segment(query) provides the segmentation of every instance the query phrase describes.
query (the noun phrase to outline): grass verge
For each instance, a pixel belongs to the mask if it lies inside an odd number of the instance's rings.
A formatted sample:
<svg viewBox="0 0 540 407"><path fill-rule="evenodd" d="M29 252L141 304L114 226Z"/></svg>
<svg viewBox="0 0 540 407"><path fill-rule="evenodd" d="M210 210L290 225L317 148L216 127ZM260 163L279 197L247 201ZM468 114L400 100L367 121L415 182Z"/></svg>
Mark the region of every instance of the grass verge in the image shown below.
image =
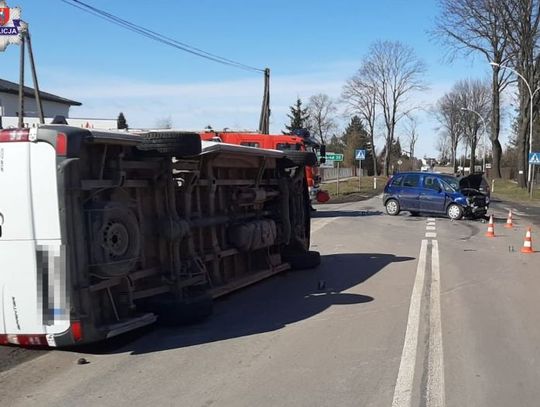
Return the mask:
<svg viewBox="0 0 540 407"><path fill-rule="evenodd" d="M530 199L528 190L525 188L520 188L516 182L511 180L496 179L494 182L494 188L492 192L493 197L503 200L529 204L540 205L540 188L535 188L533 196L533 200Z"/></svg>
<svg viewBox="0 0 540 407"><path fill-rule="evenodd" d="M322 184L320 188L329 192L331 198L327 203L327 204L359 201L367 199L382 193L387 180L387 177L377 177L376 188L374 188L374 178L365 176L366 177L360 177L360 183L358 178L350 179L344 181L340 181L339 186L339 195L338 193L337 182L331 182Z"/></svg>

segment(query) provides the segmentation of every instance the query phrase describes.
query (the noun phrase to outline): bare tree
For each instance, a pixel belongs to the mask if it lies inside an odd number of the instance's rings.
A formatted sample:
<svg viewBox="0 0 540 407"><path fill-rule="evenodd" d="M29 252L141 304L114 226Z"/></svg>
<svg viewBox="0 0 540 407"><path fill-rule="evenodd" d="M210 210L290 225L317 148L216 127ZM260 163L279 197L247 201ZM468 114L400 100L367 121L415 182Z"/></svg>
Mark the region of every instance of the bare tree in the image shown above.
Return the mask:
<svg viewBox="0 0 540 407"><path fill-rule="evenodd" d="M337 128L336 117L335 119L337 109L333 100L327 94L317 94L310 97L307 105L309 116L309 125L315 137L319 139L322 144L327 144L328 136Z"/></svg>
<svg viewBox="0 0 540 407"><path fill-rule="evenodd" d="M491 93L489 85L479 80L464 80L458 82L454 88L459 98L459 102L462 109L463 125L463 129L467 144L470 146L470 163L471 171L474 171L476 159L476 152L481 132L486 130L483 126L490 122L485 118L489 118L491 110Z"/></svg>
<svg viewBox="0 0 540 407"><path fill-rule="evenodd" d="M436 146L435 146L438 152L439 150L439 161L442 162L448 160L451 153L450 139L448 135L444 132L440 134L436 142Z"/></svg>
<svg viewBox="0 0 540 407"><path fill-rule="evenodd" d="M419 136L418 129L417 131L418 123L416 117L411 115L408 122L406 126L406 134L408 143L409 155L412 161L414 160L415 146L418 140Z"/></svg>
<svg viewBox="0 0 540 407"><path fill-rule="evenodd" d="M395 137L395 130L398 122L416 107L411 104L410 97L415 92L425 88L422 76L426 69L424 64L416 55L413 49L398 41L394 42L388 41L377 41L371 47L357 75L373 86L376 101L382 111L386 129L384 163L384 174L388 176L390 167L390 150Z"/></svg>
<svg viewBox="0 0 540 407"><path fill-rule="evenodd" d="M532 91L537 89L540 84L540 0L502 0L497 3L502 17L504 28L508 41L512 67L526 80L518 79L519 101L519 115L518 119L519 130L517 139L518 159L518 181L520 186L525 187L528 173L528 159L527 155L531 141L529 135L530 131L529 126L531 118L530 109L533 105L532 121L538 120L538 104L533 101L527 83ZM538 98L540 92L535 94Z"/></svg>
<svg viewBox="0 0 540 407"><path fill-rule="evenodd" d="M439 99L434 109L435 116L440 124L440 128L442 131L441 136L448 138L449 154L454 173L457 172L457 150L464 133L463 111L461 111L462 106L458 91L455 88L447 93Z"/></svg>
<svg viewBox="0 0 540 407"><path fill-rule="evenodd" d="M372 151L373 161L373 170L375 175L378 175L377 158L374 141L374 137L376 120L376 109L377 103L375 89L374 85L367 82L358 73L347 81L343 88L342 95L342 99L347 105L347 109L349 113L358 115L362 121L369 134Z"/></svg>
<svg viewBox="0 0 540 407"><path fill-rule="evenodd" d="M501 178L500 164L502 149L499 139L501 118L500 105L500 95L509 82L509 73L502 70L499 65L505 65L510 61L509 45L499 4L507 0L438 0L441 11L436 23L435 36L441 40L450 48L450 60L458 54L467 56L474 54L482 54L488 62L494 62L498 65L492 65L491 102L493 107L491 113L491 140L493 156L493 176Z"/></svg>

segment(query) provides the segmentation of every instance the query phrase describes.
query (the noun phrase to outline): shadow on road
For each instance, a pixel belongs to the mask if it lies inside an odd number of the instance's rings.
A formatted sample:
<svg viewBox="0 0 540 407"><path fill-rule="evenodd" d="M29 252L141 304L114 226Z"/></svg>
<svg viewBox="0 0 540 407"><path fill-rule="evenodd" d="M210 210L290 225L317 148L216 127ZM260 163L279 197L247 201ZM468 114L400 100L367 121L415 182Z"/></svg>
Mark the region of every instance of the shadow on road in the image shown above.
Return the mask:
<svg viewBox="0 0 540 407"><path fill-rule="evenodd" d="M140 354L186 347L279 330L286 326L312 317L333 306L357 306L374 300L372 296L343 292L365 281L392 263L415 260L411 257L399 257L391 254L367 253L365 254L338 254L322 256L322 264L318 269L287 272L216 301L214 313L208 320L196 325L173 328L164 328L158 327L120 337L110 341L73 350L96 354L129 353Z"/></svg>
<svg viewBox="0 0 540 407"><path fill-rule="evenodd" d="M384 213L380 211L364 210L356 210L352 211L342 210L332 210L330 211L320 211L312 213L311 217L315 219L316 218L342 217L353 217L374 216L379 216Z"/></svg>

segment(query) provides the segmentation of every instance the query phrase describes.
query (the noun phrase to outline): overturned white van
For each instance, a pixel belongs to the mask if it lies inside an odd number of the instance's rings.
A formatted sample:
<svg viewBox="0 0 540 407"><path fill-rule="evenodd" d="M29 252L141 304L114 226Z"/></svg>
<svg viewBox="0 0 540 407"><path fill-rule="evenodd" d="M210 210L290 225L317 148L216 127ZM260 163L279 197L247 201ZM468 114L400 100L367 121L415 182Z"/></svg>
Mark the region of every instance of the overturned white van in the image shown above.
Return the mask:
<svg viewBox="0 0 540 407"><path fill-rule="evenodd" d="M311 268L319 264L319 253L309 251L310 216L308 192L303 167L315 159L310 153L288 155L283 152L201 141L198 134L172 131L139 133L107 132L56 125L48 125L30 129L0 130L0 344L18 344L24 346L64 346L102 340L160 320L164 323L173 324L196 320L210 315L213 299L289 268Z"/></svg>

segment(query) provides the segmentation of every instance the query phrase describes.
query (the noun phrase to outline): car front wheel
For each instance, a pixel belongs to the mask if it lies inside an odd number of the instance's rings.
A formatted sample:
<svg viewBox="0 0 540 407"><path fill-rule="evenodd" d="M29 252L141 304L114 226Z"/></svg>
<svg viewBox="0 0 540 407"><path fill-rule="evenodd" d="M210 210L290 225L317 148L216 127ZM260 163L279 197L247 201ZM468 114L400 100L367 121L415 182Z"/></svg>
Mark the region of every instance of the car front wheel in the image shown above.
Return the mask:
<svg viewBox="0 0 540 407"><path fill-rule="evenodd" d="M449 218L453 220L457 220L461 219L463 215L463 211L462 207L456 204L452 204L448 206L447 210L447 214Z"/></svg>
<svg viewBox="0 0 540 407"><path fill-rule="evenodd" d="M400 211L400 207L398 201L394 199L391 199L387 201L385 207L386 207L386 211L388 215L394 216L398 215Z"/></svg>

